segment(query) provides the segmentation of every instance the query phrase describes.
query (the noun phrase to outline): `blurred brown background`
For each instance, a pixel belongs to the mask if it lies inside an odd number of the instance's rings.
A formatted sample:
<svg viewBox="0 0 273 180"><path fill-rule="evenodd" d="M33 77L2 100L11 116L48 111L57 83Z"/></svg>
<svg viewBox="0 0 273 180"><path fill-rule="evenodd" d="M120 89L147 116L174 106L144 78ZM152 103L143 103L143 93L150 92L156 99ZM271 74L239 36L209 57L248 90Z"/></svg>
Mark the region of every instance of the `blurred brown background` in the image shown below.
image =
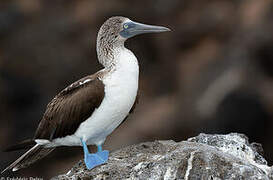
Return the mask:
<svg viewBox="0 0 273 180"><path fill-rule="evenodd" d="M251 142L255 141L263 144L266 159L272 164L273 160L273 78L273 1L269 0L150 0L143 1L69 0L48 1L44 0L0 0L0 113L1 125L0 148L4 147L24 139L32 137L47 104L58 92L74 81L86 75L91 74L103 67L97 62L95 47L97 31L103 22L108 18L114 15L122 15L139 22L167 26L173 30L169 33L143 35L128 40L127 47L133 51L138 58L140 66L140 101L134 114L106 140L105 148L114 150L130 144L158 139L173 139L177 141L184 140L201 132L210 133L221 133L238 132L245 133L249 138ZM28 168L15 173L5 174L7 176L35 176L47 178L66 172L83 156L81 147L58 148L48 157ZM1 153L1 170L23 152Z"/></svg>

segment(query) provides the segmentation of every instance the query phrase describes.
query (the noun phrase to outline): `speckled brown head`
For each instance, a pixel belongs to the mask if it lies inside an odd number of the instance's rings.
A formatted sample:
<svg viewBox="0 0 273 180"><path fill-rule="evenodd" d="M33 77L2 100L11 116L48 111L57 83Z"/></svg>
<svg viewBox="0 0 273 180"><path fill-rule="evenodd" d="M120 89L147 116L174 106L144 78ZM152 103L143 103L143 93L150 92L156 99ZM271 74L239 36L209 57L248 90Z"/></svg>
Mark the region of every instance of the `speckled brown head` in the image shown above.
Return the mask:
<svg viewBox="0 0 273 180"><path fill-rule="evenodd" d="M101 27L98 33L97 40L97 51L99 62L105 67L112 63L108 63L114 59L114 50L119 48L124 47L124 42L129 38L139 34L148 33L154 33L161 32L170 31L170 29L165 27L159 26L148 25L135 22L125 17L120 16L116 16L110 18L106 21L104 23Z"/></svg>

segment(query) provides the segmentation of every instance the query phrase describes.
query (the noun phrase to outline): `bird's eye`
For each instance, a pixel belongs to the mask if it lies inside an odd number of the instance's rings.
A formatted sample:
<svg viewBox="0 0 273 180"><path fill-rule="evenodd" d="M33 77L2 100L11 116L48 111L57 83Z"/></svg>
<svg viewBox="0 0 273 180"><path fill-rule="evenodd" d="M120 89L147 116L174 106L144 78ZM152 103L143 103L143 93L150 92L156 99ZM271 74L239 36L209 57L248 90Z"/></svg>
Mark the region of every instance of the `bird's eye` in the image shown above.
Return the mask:
<svg viewBox="0 0 273 180"><path fill-rule="evenodd" d="M124 24L123 26L125 30L126 29L129 27L128 24Z"/></svg>

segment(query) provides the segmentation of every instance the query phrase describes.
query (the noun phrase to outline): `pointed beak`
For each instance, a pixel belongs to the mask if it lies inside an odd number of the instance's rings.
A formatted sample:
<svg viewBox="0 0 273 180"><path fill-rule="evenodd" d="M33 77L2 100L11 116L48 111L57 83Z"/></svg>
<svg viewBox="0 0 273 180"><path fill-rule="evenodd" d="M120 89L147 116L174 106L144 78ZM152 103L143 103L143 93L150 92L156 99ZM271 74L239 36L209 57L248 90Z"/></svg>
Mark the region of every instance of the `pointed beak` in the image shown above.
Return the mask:
<svg viewBox="0 0 273 180"><path fill-rule="evenodd" d="M134 22L132 22L136 25L134 26L136 27L132 28L132 32L134 32L138 34L151 33L157 33L161 32L172 31L169 28L161 26L150 25Z"/></svg>
<svg viewBox="0 0 273 180"><path fill-rule="evenodd" d="M129 38L140 34L149 33L158 33L162 32L171 31L169 28L161 26L149 25L136 22L132 21L130 22L129 22L124 25L124 29L120 32L120 35L125 38Z"/></svg>

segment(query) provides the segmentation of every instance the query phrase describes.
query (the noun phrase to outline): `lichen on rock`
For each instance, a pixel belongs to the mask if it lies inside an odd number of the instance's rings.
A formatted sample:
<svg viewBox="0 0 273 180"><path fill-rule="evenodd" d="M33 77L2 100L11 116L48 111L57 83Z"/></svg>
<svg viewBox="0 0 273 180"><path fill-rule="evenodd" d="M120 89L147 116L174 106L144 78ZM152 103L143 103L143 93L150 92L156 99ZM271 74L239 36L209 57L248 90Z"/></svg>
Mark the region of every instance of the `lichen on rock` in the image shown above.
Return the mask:
<svg viewBox="0 0 273 180"><path fill-rule="evenodd" d="M176 142L171 140L167 141L159 141L142 143L126 147L111 153L108 164L97 167L91 170L87 170L82 160L77 163L67 174L57 176L51 179L141 179L165 179L163 180L182 179L188 180L197 179L209 179L213 180L226 179L259 179L264 180L269 179L273 179L273 168L268 166L266 161L257 150L261 151L261 146L256 143L250 144L246 136L242 134L232 133L225 135L215 135L201 134L186 141Z"/></svg>

